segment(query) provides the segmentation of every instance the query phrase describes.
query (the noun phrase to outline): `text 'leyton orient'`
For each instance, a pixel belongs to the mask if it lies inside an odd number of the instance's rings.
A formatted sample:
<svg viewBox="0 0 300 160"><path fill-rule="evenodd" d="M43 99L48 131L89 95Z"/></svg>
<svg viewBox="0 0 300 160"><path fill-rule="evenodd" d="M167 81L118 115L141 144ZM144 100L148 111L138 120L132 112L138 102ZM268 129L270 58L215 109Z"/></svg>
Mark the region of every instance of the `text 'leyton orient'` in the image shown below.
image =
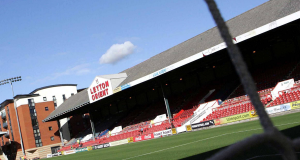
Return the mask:
<svg viewBox="0 0 300 160"><path fill-rule="evenodd" d="M103 97L107 95L108 95L108 89L107 89L109 86L109 82L107 81L104 83L102 83L90 89L90 92L92 96L92 100L95 100Z"/></svg>

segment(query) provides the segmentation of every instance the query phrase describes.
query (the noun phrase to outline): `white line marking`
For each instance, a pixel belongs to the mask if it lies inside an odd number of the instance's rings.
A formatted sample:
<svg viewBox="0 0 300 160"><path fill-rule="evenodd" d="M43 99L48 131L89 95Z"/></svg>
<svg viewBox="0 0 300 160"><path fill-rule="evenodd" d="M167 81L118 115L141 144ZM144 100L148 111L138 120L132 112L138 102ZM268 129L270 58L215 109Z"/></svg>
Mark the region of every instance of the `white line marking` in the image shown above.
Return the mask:
<svg viewBox="0 0 300 160"><path fill-rule="evenodd" d="M241 131L228 133L222 134L220 135L207 138L195 141L183 144L172 147L167 148L151 152L135 156L123 159L124 160L132 159L134 158L141 157L146 155L150 155L151 154L160 152L171 149L176 148L187 145L203 141L219 137L232 134L246 132L256 130L263 129L261 128L255 128L257 129L253 129ZM288 123L279 125L275 125L276 127L281 126L292 124L298 123L300 122L291 122L293 123Z"/></svg>

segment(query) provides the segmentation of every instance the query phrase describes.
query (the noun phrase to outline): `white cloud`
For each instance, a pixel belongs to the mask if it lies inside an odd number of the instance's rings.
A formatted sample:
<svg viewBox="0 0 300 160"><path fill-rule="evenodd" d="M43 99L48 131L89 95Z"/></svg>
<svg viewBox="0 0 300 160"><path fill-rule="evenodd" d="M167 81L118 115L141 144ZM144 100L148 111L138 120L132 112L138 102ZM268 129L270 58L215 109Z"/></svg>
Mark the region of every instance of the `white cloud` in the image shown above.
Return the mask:
<svg viewBox="0 0 300 160"><path fill-rule="evenodd" d="M113 64L119 61L129 55L135 52L136 46L131 43L130 41L127 41L122 44L115 44L110 47L106 52L106 53L102 55L99 61L100 61L100 64Z"/></svg>
<svg viewBox="0 0 300 160"><path fill-rule="evenodd" d="M62 72L57 72L50 75L52 76L43 77L45 78L38 79L33 83L32 84L44 81L54 80L60 77L70 75L75 75L79 76L87 74L91 72L90 67L89 69L90 65L88 64L81 64L76 66L75 66L71 68L69 68Z"/></svg>

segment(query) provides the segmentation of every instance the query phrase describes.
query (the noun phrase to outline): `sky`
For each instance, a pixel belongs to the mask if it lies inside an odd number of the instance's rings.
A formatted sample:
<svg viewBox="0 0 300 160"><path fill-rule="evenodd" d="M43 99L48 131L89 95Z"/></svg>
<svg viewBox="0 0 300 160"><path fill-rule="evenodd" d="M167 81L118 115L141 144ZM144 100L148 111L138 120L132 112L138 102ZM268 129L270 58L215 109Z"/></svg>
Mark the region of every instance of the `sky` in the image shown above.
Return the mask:
<svg viewBox="0 0 300 160"><path fill-rule="evenodd" d="M96 75L115 74L142 62L215 26L204 0L128 0L124 1L110 0L86 0L82 1L60 0L25 0L0 0L0 81L11 77L22 76L22 81L14 83L15 94L28 94L37 88L57 84L77 84L78 89L89 87ZM228 20L266 2L268 0L216 0L224 19ZM0 85L0 103L7 99L12 99L11 85Z"/></svg>

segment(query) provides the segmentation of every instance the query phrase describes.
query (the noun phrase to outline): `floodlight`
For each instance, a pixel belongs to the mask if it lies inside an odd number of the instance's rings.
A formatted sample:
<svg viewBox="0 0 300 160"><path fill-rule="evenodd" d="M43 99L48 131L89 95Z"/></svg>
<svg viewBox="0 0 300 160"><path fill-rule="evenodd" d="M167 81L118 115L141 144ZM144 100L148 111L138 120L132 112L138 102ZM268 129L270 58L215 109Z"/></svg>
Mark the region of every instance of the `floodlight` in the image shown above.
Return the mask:
<svg viewBox="0 0 300 160"><path fill-rule="evenodd" d="M16 108L17 104L16 106L16 100L14 99L14 105L16 112L17 121L18 125L18 129L20 134L20 141L23 155L25 155L24 147L23 144L22 131L21 133L20 127L18 115L18 110ZM0 85L4 85L5 84L10 83L11 85L13 97L14 98L15 98L13 89L13 85L12 82L16 82L20 80L17 78L21 78L21 76L17 77L13 77L8 79L6 79L0 81Z"/></svg>

